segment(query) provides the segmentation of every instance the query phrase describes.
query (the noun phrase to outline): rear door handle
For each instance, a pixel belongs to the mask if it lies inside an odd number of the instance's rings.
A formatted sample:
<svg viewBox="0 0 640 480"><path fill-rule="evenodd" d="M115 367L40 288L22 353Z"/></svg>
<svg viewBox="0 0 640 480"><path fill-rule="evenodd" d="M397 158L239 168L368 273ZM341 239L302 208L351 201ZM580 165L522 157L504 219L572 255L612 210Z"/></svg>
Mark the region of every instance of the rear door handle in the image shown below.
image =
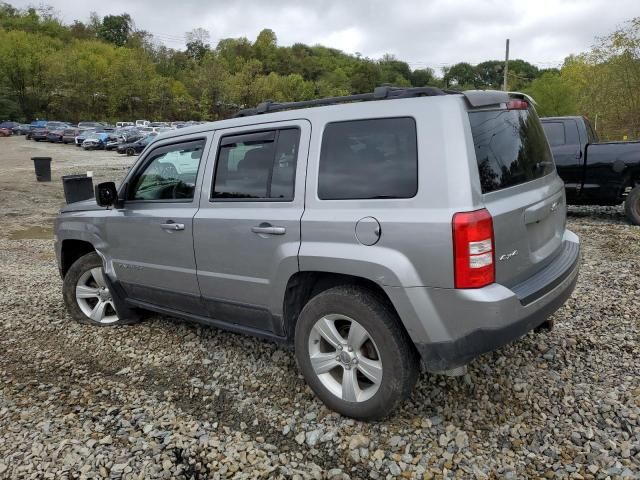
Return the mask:
<svg viewBox="0 0 640 480"><path fill-rule="evenodd" d="M166 223L161 224L161 228L168 231L180 231L185 229L185 225L183 224L177 223L170 221Z"/></svg>
<svg viewBox="0 0 640 480"><path fill-rule="evenodd" d="M251 228L252 232L257 234L278 235L284 235L286 232L286 228L284 227L271 226L270 224L260 224L259 226L255 226Z"/></svg>

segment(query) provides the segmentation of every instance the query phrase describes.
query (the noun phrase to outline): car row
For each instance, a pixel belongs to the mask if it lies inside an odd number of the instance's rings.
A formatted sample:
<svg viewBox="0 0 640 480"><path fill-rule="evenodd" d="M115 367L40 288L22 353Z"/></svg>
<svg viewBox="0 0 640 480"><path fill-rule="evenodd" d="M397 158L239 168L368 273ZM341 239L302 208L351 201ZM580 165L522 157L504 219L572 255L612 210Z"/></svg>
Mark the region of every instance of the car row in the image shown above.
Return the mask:
<svg viewBox="0 0 640 480"><path fill-rule="evenodd" d="M37 120L28 125L9 121L0 123L0 136L25 135L26 140L45 141L54 143L73 144L86 150L113 150L130 156L138 154L160 133L201 123L193 121L183 122L151 122L147 120L136 120L136 122L117 122L115 127L99 122L80 122L76 125L66 122Z"/></svg>

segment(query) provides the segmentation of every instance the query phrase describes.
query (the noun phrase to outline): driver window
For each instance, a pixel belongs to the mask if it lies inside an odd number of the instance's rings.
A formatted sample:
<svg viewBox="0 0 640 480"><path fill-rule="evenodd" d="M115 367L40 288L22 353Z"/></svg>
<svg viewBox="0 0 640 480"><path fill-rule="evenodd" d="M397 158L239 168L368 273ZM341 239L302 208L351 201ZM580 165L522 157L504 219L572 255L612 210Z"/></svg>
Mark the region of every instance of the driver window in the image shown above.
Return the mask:
<svg viewBox="0 0 640 480"><path fill-rule="evenodd" d="M130 191L129 200L184 200L193 199L197 174L205 141L199 141L159 148L156 155L153 151L150 158L137 176L133 183L134 187Z"/></svg>

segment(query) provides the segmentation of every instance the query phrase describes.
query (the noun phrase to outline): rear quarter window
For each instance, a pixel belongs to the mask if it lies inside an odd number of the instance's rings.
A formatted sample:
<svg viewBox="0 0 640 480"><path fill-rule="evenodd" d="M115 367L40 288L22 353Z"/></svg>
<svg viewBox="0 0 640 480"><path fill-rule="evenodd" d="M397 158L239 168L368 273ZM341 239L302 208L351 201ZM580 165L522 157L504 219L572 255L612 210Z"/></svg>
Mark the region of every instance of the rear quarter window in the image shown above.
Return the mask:
<svg viewBox="0 0 640 480"><path fill-rule="evenodd" d="M469 116L482 192L487 193L521 184L546 176L555 170L552 155L542 126L534 109L514 110L503 109L475 111L469 112Z"/></svg>
<svg viewBox="0 0 640 480"><path fill-rule="evenodd" d="M408 117L373 119L338 122L327 124L323 135L319 167L318 190L318 198L325 200L411 198L417 193L418 183L418 165L416 127L414 118Z"/></svg>

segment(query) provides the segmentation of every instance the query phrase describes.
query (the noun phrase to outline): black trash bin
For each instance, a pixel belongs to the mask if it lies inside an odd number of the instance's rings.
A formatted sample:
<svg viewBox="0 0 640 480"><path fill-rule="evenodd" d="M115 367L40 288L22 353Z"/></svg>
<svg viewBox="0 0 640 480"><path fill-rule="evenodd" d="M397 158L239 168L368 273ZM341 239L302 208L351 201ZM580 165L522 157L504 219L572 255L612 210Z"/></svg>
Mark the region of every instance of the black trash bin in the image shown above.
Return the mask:
<svg viewBox="0 0 640 480"><path fill-rule="evenodd" d="M37 181L42 182L46 182L51 181L51 157L32 157L34 164Z"/></svg>
<svg viewBox="0 0 640 480"><path fill-rule="evenodd" d="M72 175L62 176L63 187L65 199L68 204L94 198L94 190L92 178L87 176L86 174L80 174L78 175Z"/></svg>

